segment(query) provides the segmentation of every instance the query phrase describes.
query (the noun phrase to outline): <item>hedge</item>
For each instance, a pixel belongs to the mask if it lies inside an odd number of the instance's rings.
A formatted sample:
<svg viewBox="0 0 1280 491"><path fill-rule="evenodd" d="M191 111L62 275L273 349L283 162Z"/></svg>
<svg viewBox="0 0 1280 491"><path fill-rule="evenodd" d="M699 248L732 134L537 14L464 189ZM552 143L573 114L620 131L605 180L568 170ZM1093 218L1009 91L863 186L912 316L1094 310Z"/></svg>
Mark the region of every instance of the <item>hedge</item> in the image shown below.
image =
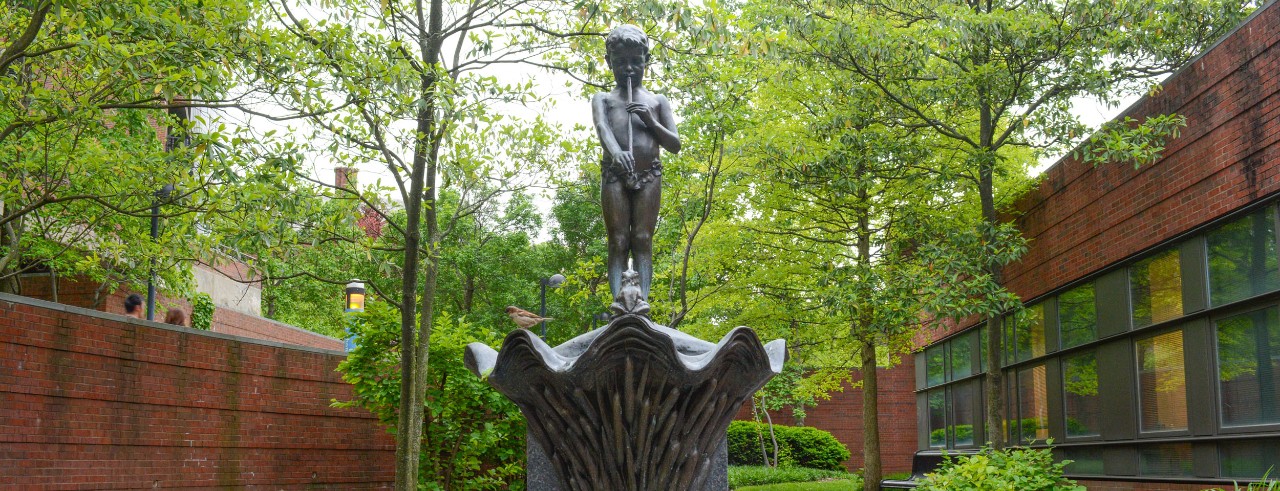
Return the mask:
<svg viewBox="0 0 1280 491"><path fill-rule="evenodd" d="M772 429L778 441L779 467L801 467L830 470L845 470L842 463L850 457L850 451L828 432L810 427L794 427L774 424ZM773 445L769 438L769 425L750 421L733 421L728 428L728 444L729 464L734 465L764 465L760 440L763 435L765 449L773 460Z"/></svg>

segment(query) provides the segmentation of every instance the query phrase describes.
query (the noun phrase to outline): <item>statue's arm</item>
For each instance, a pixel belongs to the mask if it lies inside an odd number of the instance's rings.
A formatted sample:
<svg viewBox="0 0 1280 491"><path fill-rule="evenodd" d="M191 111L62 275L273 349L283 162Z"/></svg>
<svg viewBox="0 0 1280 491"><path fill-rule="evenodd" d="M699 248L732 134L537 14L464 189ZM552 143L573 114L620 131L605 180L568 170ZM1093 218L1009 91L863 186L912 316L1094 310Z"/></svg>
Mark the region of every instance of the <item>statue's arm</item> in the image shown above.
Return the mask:
<svg viewBox="0 0 1280 491"><path fill-rule="evenodd" d="M681 142L677 130L672 110L669 101L663 96L658 96L658 124L654 126L654 133L658 141L662 148L673 154L678 154L681 148Z"/></svg>
<svg viewBox="0 0 1280 491"><path fill-rule="evenodd" d="M604 152L604 157L606 161L613 161L623 152L611 128L607 111L607 105L605 100L606 94L596 94L592 99L592 108L593 120L597 135Z"/></svg>

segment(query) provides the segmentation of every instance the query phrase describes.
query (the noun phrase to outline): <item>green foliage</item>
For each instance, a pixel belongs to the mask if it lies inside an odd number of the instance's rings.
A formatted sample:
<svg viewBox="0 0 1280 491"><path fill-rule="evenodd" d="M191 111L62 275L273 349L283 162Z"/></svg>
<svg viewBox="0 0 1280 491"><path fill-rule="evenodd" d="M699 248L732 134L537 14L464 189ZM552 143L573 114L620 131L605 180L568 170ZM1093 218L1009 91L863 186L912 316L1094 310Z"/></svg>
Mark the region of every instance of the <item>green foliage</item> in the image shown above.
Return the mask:
<svg viewBox="0 0 1280 491"><path fill-rule="evenodd" d="M858 476L842 471L824 470L798 467L780 468L757 466L730 465L728 474L730 489L737 489L747 486L756 486L785 483L803 483L835 479L846 480L844 489L849 489L849 481L858 481Z"/></svg>
<svg viewBox="0 0 1280 491"><path fill-rule="evenodd" d="M447 314L437 317L429 364L424 430L420 463L420 486L430 490L497 490L520 485L523 474L525 423L516 406L463 367L463 349L470 342L498 343L501 334L458 322ZM352 324L357 346L339 366L344 378L354 386L355 400L334 402L343 407L364 406L392 429L398 422L396 416L400 398L398 360L394 347L399 339L399 313L382 303L369 304L366 313L353 315Z"/></svg>
<svg viewBox="0 0 1280 491"><path fill-rule="evenodd" d="M192 298L191 328L205 330L210 330L214 312L216 307L212 299L208 294L201 292L197 292Z"/></svg>
<svg viewBox="0 0 1280 491"><path fill-rule="evenodd" d="M772 430L778 442L780 467L792 466L828 470L843 470L843 461L848 460L851 454L848 449L828 432L810 427L794 427L774 424ZM769 436L770 428L768 424L745 421L732 421L728 429L729 460L732 465L762 465L764 457L760 447L762 439L770 460L774 459L772 444Z"/></svg>
<svg viewBox="0 0 1280 491"><path fill-rule="evenodd" d="M1063 468L1069 462L1055 462L1050 449L1014 449L998 450L985 449L978 454L959 457L947 457L937 471L928 475L920 481L918 489L922 491L997 491L1008 490L1031 491L1085 491L1084 487L1063 477Z"/></svg>
<svg viewBox="0 0 1280 491"><path fill-rule="evenodd" d="M123 283L141 289L153 259L169 294L188 296L193 286L188 268L192 256L208 259L214 237L196 232L194 214L215 208L232 193L235 160L208 159L211 146L226 143L216 127L197 135L187 133L190 125L166 111L178 99L212 100L230 85L228 73L249 11L245 3L228 0L117 0L98 2L68 2L41 0L0 5L0 49L0 291L16 291L17 277L32 268L46 266L65 277L86 277L114 289ZM152 240L147 219L154 204L160 204L161 236ZM167 127L175 142L189 135L191 144L168 150L156 130ZM154 194L166 184L175 188L164 200Z"/></svg>
<svg viewBox="0 0 1280 491"><path fill-rule="evenodd" d="M1135 168L1154 163L1160 159L1168 141L1177 138L1187 122L1185 117L1177 114L1151 116L1140 122L1128 116L1120 120L1114 120L1107 123L1072 154L1075 158L1094 165L1109 163L1131 162Z"/></svg>

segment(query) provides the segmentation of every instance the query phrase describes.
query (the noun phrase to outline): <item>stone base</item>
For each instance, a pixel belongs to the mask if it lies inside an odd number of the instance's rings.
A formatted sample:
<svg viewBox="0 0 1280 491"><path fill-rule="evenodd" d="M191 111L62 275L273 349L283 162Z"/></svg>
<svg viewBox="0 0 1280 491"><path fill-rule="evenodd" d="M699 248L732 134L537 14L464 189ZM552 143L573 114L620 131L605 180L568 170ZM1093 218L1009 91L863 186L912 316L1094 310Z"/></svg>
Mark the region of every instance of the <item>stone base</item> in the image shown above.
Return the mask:
<svg viewBox="0 0 1280 491"><path fill-rule="evenodd" d="M565 491L560 486L553 467L541 447L533 436L529 435L527 439L526 491ZM729 485L727 475L727 439L721 443L719 449L713 457L705 489L707 491L729 491Z"/></svg>

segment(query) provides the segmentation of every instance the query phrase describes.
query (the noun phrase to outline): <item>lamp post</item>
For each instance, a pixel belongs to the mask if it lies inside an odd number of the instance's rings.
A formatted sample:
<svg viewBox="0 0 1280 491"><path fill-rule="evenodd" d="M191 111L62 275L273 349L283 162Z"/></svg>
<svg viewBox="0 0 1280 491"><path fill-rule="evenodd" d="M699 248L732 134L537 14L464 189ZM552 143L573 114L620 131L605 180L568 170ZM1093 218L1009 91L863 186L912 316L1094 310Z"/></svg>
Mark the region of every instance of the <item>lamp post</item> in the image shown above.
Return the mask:
<svg viewBox="0 0 1280 491"><path fill-rule="evenodd" d="M357 279L354 279L346 285L344 299L344 313L348 314L355 312L363 312L365 308L366 291L363 282ZM346 329L347 336L344 340L344 347L347 352L351 351L356 347L354 334L351 331L351 322L349 314L348 316L348 325Z"/></svg>
<svg viewBox="0 0 1280 491"><path fill-rule="evenodd" d="M592 331L596 328L598 323L602 324L604 323L608 323L611 317L611 315L607 312L600 312L602 313L595 314L592 319Z"/></svg>
<svg viewBox="0 0 1280 491"><path fill-rule="evenodd" d="M167 184L154 193L154 197L151 218L151 237L153 245L159 237L159 207L162 201L167 201L175 188L174 184ZM185 130L179 131L174 125L169 125L165 142L165 152L173 152L180 146L190 146L190 136ZM150 268L148 282L148 292L146 306L146 320L154 320L156 291L155 285L156 281L156 260L154 256L150 259ZM188 107L172 107L167 110L170 115L183 121L191 120Z"/></svg>
<svg viewBox="0 0 1280 491"><path fill-rule="evenodd" d="M546 317L546 293L548 287L555 288L559 287L565 280L564 276L560 274L555 274L547 278L540 279L541 293L541 306L539 314L540 317ZM541 321L541 337L545 340L546 328L546 321Z"/></svg>
<svg viewBox="0 0 1280 491"><path fill-rule="evenodd" d="M158 240L159 231L159 208L162 201L168 200L175 187L171 184L167 184L154 193L153 206L151 212L151 237L153 244ZM155 320L156 276L156 259L153 254L150 260L150 268L148 282L148 292L146 306L146 320Z"/></svg>

